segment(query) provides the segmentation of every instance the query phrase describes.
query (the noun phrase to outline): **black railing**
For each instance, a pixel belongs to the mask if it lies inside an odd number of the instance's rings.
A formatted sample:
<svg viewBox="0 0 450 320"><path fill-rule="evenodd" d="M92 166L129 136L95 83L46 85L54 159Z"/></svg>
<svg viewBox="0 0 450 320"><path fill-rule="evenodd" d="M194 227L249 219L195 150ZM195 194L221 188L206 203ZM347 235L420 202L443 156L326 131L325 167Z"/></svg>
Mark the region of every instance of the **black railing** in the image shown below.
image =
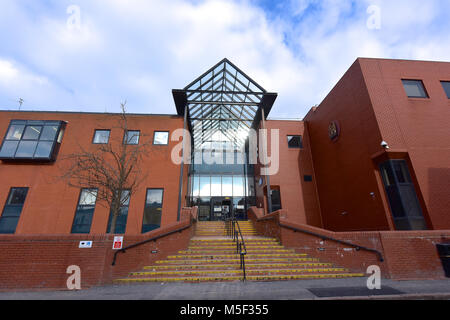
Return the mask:
<svg viewBox="0 0 450 320"><path fill-rule="evenodd" d="M117 254L121 252L126 254L126 250L134 248L145 244L154 241L156 241L161 238L180 232L180 233L186 229L190 228L192 225L192 218L191 221L189 225L180 228L160 235L145 240L128 246L124 248L117 250L114 254L113 260L112 262L112 266L115 266L117 255Z"/></svg>
<svg viewBox="0 0 450 320"><path fill-rule="evenodd" d="M325 241L326 240L336 242L347 246L354 247L357 251L362 250L363 250L375 253L377 255L380 262L383 262L384 260L383 256L380 251L355 244L347 241L341 240L326 236L306 230L294 227L293 227L279 223L280 226L291 230L295 232L299 232L314 236L320 238Z"/></svg>
<svg viewBox="0 0 450 320"><path fill-rule="evenodd" d="M226 219L225 223L227 235L232 238L235 243L236 241L236 253L240 255L240 268L243 272L243 282L246 278L245 255L247 254L245 243L239 224L235 216L231 216Z"/></svg>

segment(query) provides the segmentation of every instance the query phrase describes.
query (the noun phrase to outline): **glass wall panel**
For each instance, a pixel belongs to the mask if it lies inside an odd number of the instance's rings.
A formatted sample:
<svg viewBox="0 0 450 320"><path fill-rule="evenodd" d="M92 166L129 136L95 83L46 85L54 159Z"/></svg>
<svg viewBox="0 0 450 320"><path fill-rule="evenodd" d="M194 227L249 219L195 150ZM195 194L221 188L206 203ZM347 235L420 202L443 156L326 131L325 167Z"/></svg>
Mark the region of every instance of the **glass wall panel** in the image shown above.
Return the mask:
<svg viewBox="0 0 450 320"><path fill-rule="evenodd" d="M233 177L229 176L223 176L222 179L222 196L233 196Z"/></svg>
<svg viewBox="0 0 450 320"><path fill-rule="evenodd" d="M243 177L241 176L233 176L233 196L236 197L240 197L245 196L244 191L244 184Z"/></svg>
<svg viewBox="0 0 450 320"><path fill-rule="evenodd" d="M22 135L25 127L25 125L11 125L10 129L6 137L7 140L21 140Z"/></svg>
<svg viewBox="0 0 450 320"><path fill-rule="evenodd" d="M27 126L26 128L22 139L27 140L37 140L39 137L42 130L42 126Z"/></svg>
<svg viewBox="0 0 450 320"><path fill-rule="evenodd" d="M49 141L54 141L56 137L59 127L58 125L54 125L50 126L44 126L44 128L40 137L40 140Z"/></svg>
<svg viewBox="0 0 450 320"><path fill-rule="evenodd" d="M198 197L200 194L200 187L199 176L191 176L193 189L192 192L192 196L194 197Z"/></svg>
<svg viewBox="0 0 450 320"><path fill-rule="evenodd" d="M15 156L21 158L33 158L35 150L37 146L37 141L21 141L19 144L17 151Z"/></svg>
<svg viewBox="0 0 450 320"><path fill-rule="evenodd" d="M35 153L34 156L36 158L49 158L51 155L52 148L53 146L53 142L49 141L42 141L40 142L39 142Z"/></svg>
<svg viewBox="0 0 450 320"><path fill-rule="evenodd" d="M18 141L5 141L3 144L3 145L0 152L0 157L14 157L17 147L19 143Z"/></svg>
<svg viewBox="0 0 450 320"><path fill-rule="evenodd" d="M209 197L211 194L210 186L211 188L210 176L201 176L200 179L200 196L204 196Z"/></svg>
<svg viewBox="0 0 450 320"><path fill-rule="evenodd" d="M222 194L222 186L221 177L219 176L215 176L211 177L211 196L221 196Z"/></svg>

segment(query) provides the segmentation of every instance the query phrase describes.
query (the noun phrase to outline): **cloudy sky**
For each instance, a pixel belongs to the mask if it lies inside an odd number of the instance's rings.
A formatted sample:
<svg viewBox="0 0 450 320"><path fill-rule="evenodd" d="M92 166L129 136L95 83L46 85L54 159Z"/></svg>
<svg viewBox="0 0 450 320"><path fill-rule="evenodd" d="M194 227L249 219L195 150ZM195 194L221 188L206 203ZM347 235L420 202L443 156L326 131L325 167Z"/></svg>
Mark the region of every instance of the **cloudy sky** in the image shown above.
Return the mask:
<svg viewBox="0 0 450 320"><path fill-rule="evenodd" d="M120 102L126 100L129 112L142 113L176 113L170 89L182 88L223 58L228 58L268 91L280 93L271 114L272 118L302 118L312 105L319 104L357 57L370 57L450 61L450 0L292 0L280 1L258 0L45 0L0 0L0 110L15 110L19 108L19 99L23 99L22 110L40 110L114 112L120 112Z"/></svg>

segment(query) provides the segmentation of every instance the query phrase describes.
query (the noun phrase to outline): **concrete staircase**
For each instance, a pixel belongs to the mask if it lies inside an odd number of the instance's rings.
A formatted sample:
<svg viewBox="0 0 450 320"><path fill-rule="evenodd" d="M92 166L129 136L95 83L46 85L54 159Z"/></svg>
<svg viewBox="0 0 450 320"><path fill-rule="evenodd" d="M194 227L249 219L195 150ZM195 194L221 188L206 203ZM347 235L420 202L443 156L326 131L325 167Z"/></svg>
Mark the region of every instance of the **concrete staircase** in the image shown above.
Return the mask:
<svg viewBox="0 0 450 320"><path fill-rule="evenodd" d="M198 222L195 236L191 239L188 249L180 251L174 255L168 256L165 260L157 261L154 265L144 267L142 271L130 273L127 278L114 280L117 283L154 282L173 282L177 281L188 282L223 281L233 281L242 280L243 272L240 268L240 258L236 251L236 244L226 236L225 224L221 222ZM297 253L292 249L288 249L282 246L276 239L258 236L250 221L239 222L245 241L247 252L245 257L246 277L248 281L266 281L332 278L363 277L365 274L351 273L347 269L336 267L329 263L325 263L301 253Z"/></svg>

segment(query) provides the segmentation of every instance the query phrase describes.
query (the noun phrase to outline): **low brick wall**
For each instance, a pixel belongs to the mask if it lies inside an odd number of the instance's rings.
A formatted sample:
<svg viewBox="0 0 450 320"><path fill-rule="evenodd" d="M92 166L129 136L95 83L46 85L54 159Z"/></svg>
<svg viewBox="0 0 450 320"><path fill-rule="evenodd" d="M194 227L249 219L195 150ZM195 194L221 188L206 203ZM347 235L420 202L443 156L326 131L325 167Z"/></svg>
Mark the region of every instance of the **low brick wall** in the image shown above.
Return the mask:
<svg viewBox="0 0 450 320"><path fill-rule="evenodd" d="M72 265L80 266L81 272L81 289L112 283L114 279L126 276L130 271L138 271L144 266L166 257L166 256L188 247L189 240L193 235L193 221L192 217L196 215L196 209L184 208L182 214L181 222L141 235L135 236L124 236L124 242L123 247L180 229L186 229L134 248L118 253L115 266L112 266L113 257L116 250L112 249L114 235L28 235L24 236L6 235L0 235L0 290L23 289L67 289L66 283L69 276L66 272L68 267ZM79 241L94 241L91 249L79 249Z"/></svg>
<svg viewBox="0 0 450 320"><path fill-rule="evenodd" d="M446 277L436 248L436 244L450 241L450 230L424 231L395 231L343 232L334 232L306 225L289 222L286 211L280 211L264 216L262 212L256 208L250 208L248 215L253 222L257 230L262 234L279 239L283 245L327 262L331 262L339 266L346 267L355 272L366 272L368 265L378 265L381 269L383 278L400 279L442 279ZM383 255L384 261L380 262L376 254L368 251L356 249L334 241L324 240L320 237L292 230L288 227L295 228L315 233L322 236L349 242L361 246L377 250Z"/></svg>

